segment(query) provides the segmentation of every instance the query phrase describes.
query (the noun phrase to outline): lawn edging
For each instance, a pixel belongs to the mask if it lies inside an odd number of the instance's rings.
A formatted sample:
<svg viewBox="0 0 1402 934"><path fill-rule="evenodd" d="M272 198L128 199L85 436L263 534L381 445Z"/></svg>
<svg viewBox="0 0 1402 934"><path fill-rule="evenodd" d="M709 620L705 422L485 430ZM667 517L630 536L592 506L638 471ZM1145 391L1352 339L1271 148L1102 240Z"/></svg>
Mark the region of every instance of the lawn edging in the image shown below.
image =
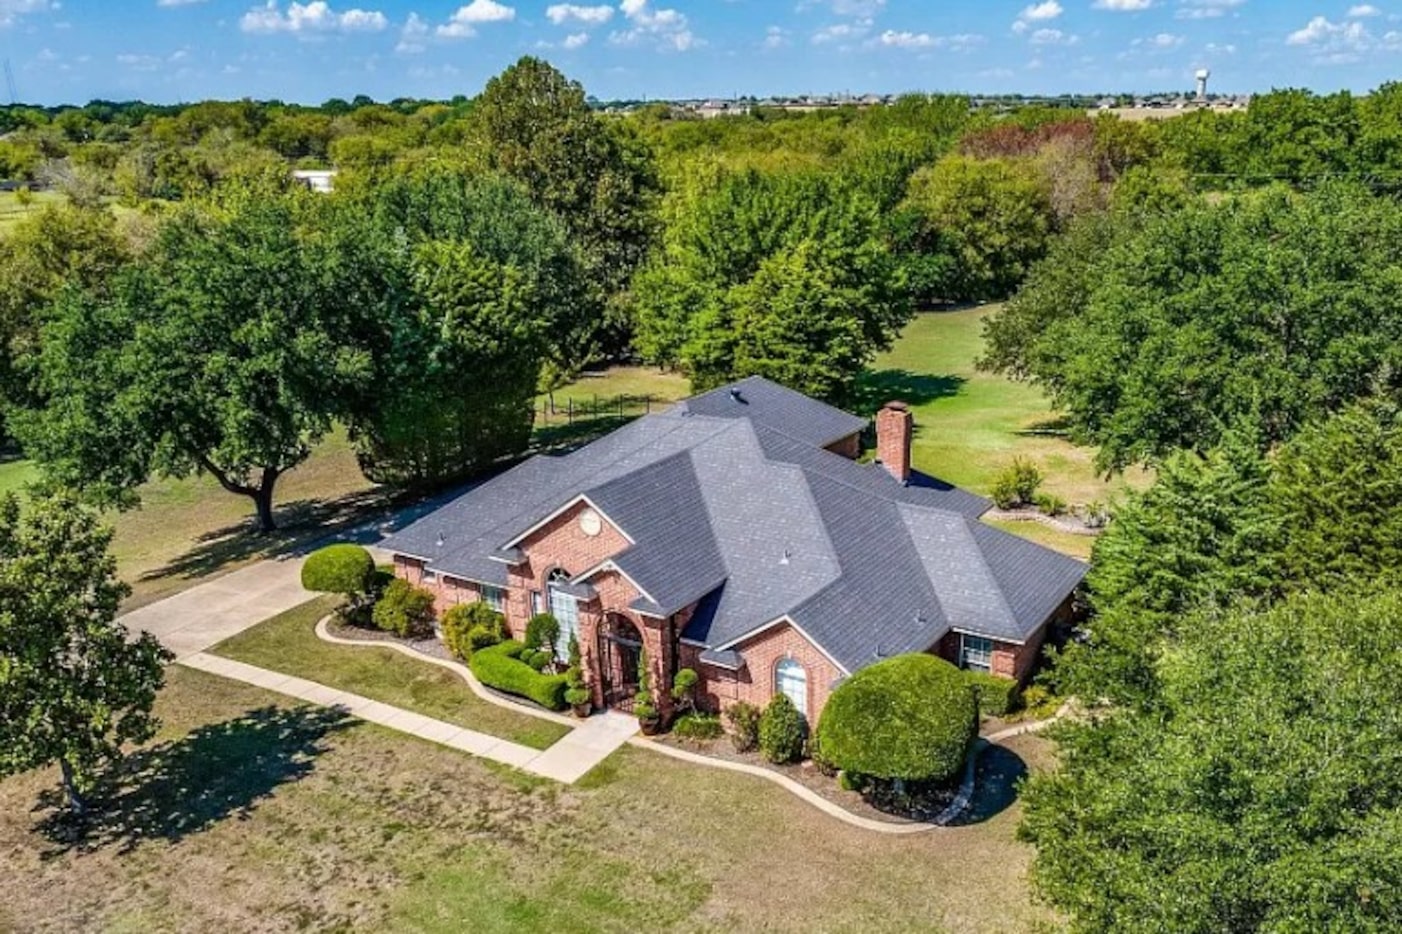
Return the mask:
<svg viewBox="0 0 1402 934"><path fill-rule="evenodd" d="M532 706L511 701L489 690L475 677L467 666L455 661L435 657L390 640L349 639L334 635L328 629L334 614L329 614L318 621L315 630L317 637L326 642L338 645L381 648L389 648L416 660L439 666L457 674L466 682L474 694L484 701L514 712L523 713L563 725L573 730L581 724L577 719Z"/></svg>

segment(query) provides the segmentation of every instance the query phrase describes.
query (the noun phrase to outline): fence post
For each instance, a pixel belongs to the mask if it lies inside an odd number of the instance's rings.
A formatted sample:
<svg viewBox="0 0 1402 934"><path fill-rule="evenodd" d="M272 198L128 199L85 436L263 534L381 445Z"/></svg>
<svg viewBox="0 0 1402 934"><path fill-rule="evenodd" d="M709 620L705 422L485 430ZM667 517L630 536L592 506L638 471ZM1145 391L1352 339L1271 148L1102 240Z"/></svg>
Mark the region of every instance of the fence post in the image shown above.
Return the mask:
<svg viewBox="0 0 1402 934"><path fill-rule="evenodd" d="M650 405L651 399L650 394L645 394L644 398L645 406L645 414L650 414Z"/></svg>
<svg viewBox="0 0 1402 934"><path fill-rule="evenodd" d="M568 420L569 424L572 424L574 419L573 406L573 397L569 397L567 401L568 409Z"/></svg>

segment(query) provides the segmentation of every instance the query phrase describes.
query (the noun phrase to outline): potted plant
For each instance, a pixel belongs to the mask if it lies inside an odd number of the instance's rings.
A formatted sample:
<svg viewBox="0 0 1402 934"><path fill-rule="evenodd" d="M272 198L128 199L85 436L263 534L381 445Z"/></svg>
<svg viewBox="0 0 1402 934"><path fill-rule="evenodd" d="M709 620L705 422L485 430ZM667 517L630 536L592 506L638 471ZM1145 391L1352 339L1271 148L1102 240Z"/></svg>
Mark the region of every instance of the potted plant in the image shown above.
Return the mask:
<svg viewBox="0 0 1402 934"><path fill-rule="evenodd" d="M571 635L568 648L569 664L566 673L566 689L564 697L577 718L586 718L591 710L591 693L584 682L580 651L577 639Z"/></svg>

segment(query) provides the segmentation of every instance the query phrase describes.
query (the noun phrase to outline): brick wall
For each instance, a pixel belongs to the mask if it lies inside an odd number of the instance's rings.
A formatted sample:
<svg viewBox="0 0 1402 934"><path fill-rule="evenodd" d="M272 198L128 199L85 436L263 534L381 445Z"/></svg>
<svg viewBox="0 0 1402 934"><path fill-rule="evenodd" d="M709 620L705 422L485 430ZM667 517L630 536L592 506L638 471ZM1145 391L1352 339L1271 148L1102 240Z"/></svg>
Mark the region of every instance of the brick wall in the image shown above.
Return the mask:
<svg viewBox="0 0 1402 934"><path fill-rule="evenodd" d="M686 644L681 647L682 664L696 669L701 676L698 696L707 709L718 712L738 701L744 701L763 709L776 693L775 670L781 660L792 659L802 664L806 674L808 694L807 714L810 726L815 726L835 682L841 675L840 670L800 632L790 624L781 624L737 646L746 661L739 673L701 664L699 660L700 649Z"/></svg>
<svg viewBox="0 0 1402 934"><path fill-rule="evenodd" d="M911 464L911 450L914 420L905 403L891 401L876 415L877 455L884 468L903 484L909 479Z"/></svg>
<svg viewBox="0 0 1402 934"><path fill-rule="evenodd" d="M476 602L481 599L481 592L478 584L440 574L433 580L425 580L423 562L402 556L394 556L394 572L396 576L433 593L435 598L434 611L439 617L449 608L460 603Z"/></svg>
<svg viewBox="0 0 1402 934"><path fill-rule="evenodd" d="M826 450L855 461L861 455L861 440L860 431L827 446Z"/></svg>

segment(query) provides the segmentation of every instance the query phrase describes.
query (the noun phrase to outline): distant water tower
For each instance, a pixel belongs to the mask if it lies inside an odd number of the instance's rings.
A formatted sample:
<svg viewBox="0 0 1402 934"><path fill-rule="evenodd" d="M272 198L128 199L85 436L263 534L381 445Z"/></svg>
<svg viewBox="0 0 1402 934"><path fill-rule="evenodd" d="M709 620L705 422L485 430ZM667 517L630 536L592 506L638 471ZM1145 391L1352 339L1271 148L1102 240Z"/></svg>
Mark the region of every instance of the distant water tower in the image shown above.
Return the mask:
<svg viewBox="0 0 1402 934"><path fill-rule="evenodd" d="M1210 77L1210 70L1205 68L1196 71L1196 99L1200 102L1206 102L1207 98L1207 93L1208 81Z"/></svg>

